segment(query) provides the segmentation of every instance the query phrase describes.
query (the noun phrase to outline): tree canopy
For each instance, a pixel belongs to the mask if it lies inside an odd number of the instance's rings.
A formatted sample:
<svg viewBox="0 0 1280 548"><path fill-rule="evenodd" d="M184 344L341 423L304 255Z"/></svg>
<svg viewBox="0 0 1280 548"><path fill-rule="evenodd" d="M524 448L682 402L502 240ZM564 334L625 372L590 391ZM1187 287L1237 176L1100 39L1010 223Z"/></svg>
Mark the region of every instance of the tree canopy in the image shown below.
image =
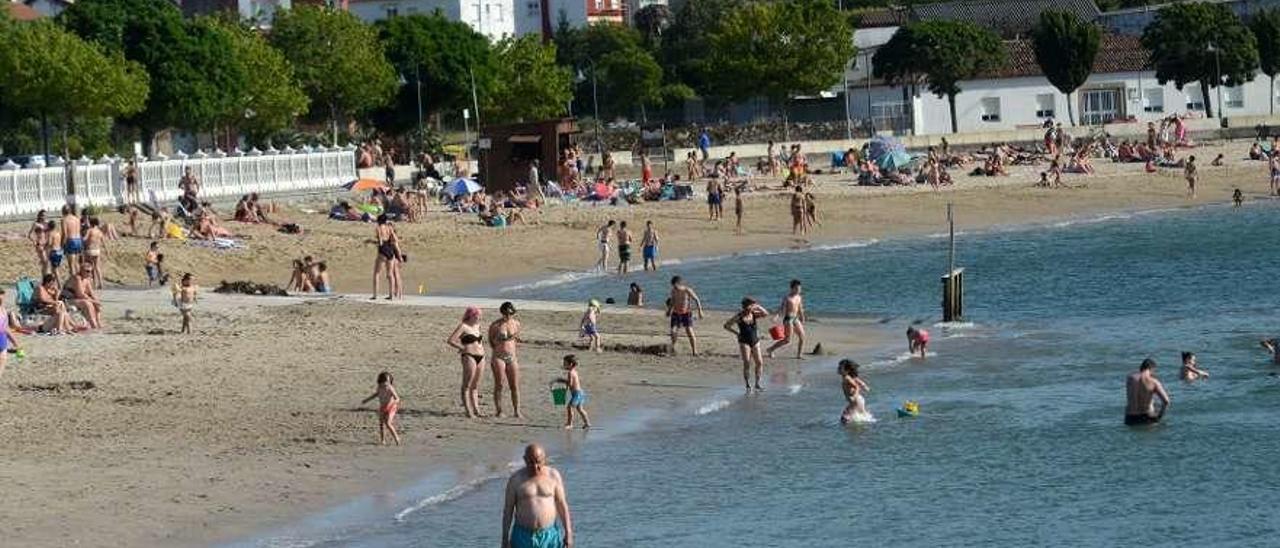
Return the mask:
<svg viewBox="0 0 1280 548"><path fill-rule="evenodd" d="M297 82L292 66L286 59L283 53L272 47L261 34L254 30L230 21L220 19L215 22L226 35L230 45L228 56L240 67L245 77L239 94L230 101L220 123L243 130L252 141L264 141L273 134L286 128L308 108L309 100Z"/></svg>
<svg viewBox="0 0 1280 548"><path fill-rule="evenodd" d="M118 53L105 54L100 49L46 20L16 24L0 24L0 74L6 75L0 86L0 96L6 108L35 117L53 116L66 127L75 120L114 117L132 114L142 110L147 98L148 82L146 74L140 65L126 60Z"/></svg>
<svg viewBox="0 0 1280 548"><path fill-rule="evenodd" d="M1047 10L1042 12L1036 25L1031 31L1032 43L1037 61L1049 82L1068 97L1067 105L1070 123L1075 124L1072 102L1069 96L1085 82L1092 73L1093 65L1100 46L1101 32L1097 26L1090 22L1080 20L1075 14L1063 11Z"/></svg>
<svg viewBox="0 0 1280 548"><path fill-rule="evenodd" d="M853 28L832 3L825 0L784 0L775 2L754 2L739 6L724 15L708 38L717 77L710 85L718 96L736 100L762 95L780 103L797 94L816 94L839 82L849 61L857 52L853 44Z"/></svg>
<svg viewBox="0 0 1280 548"><path fill-rule="evenodd" d="M374 28L364 24L348 11L302 5L276 12L270 39L271 44L281 51L292 65L299 82L311 101L312 114L317 118L331 117L336 125L338 116L359 116L388 103L397 90L398 82L395 70L387 60Z"/></svg>
<svg viewBox="0 0 1280 548"><path fill-rule="evenodd" d="M567 29L556 35L556 56L560 64L583 76L575 90L575 103L581 113L592 104L593 94L598 97L604 116L631 115L637 107L662 103L662 69L643 45L642 36L634 29L618 25L600 24L580 29ZM593 91L593 75L598 89Z"/></svg>
<svg viewBox="0 0 1280 548"><path fill-rule="evenodd" d="M487 99L486 120L501 122L531 121L557 117L564 114L572 93L572 74L568 68L556 64L556 48L554 44L543 44L537 35L527 35L517 39L508 38L498 43L495 49L494 87Z"/></svg>
<svg viewBox="0 0 1280 548"><path fill-rule="evenodd" d="M666 81L679 82L691 88L703 97L711 97L714 91L711 86L718 78L712 55L709 36L725 14L740 6L746 4L748 0L691 0L679 8L672 24L663 35L659 57L666 72Z"/></svg>
<svg viewBox="0 0 1280 548"><path fill-rule="evenodd" d="M427 115L449 109L458 109L470 106L472 95L472 78L473 74L478 95L486 95L492 84L491 49L487 38L476 32L467 24L448 20L439 14L392 17L379 22L377 28L385 47L388 60L408 85L402 87L393 107L380 118L388 125L403 131L416 126L417 81L421 82L423 107Z"/></svg>
<svg viewBox="0 0 1280 548"><path fill-rule="evenodd" d="M1256 40L1261 72L1269 76L1274 90L1276 76L1280 71L1280 9L1266 9L1252 15L1249 26ZM1273 92L1270 99L1271 113L1274 114L1275 101Z"/></svg>
<svg viewBox="0 0 1280 548"><path fill-rule="evenodd" d="M959 82L972 79L984 72L997 69L1005 62L1006 52L998 36L990 31L968 22L939 20L912 23L899 28L891 38L873 57L874 76L893 82L913 81L920 74L925 74L929 90L939 97L947 96L949 102L953 132L957 131L955 96L961 92Z"/></svg>
<svg viewBox="0 0 1280 548"><path fill-rule="evenodd" d="M1162 84L1172 81L1179 89L1192 82L1198 82L1205 101L1207 116L1213 117L1209 88L1223 84L1236 86L1252 80L1259 63L1256 38L1226 4L1186 3L1166 6L1158 12L1155 19L1145 30L1141 42L1151 53L1151 62L1155 69L1157 80Z"/></svg>

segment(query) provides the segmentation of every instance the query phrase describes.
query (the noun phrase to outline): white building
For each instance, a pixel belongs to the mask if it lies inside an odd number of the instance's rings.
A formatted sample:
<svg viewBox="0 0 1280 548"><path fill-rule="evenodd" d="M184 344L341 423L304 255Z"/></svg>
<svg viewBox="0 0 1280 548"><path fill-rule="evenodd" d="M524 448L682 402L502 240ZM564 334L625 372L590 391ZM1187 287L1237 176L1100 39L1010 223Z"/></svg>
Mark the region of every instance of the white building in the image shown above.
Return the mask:
<svg viewBox="0 0 1280 548"><path fill-rule="evenodd" d="M348 10L367 23L399 15L424 14L439 13L448 19L465 23L478 32L495 41L516 35L517 20L515 7L518 3L522 9L527 9L526 0L350 0Z"/></svg>
<svg viewBox="0 0 1280 548"><path fill-rule="evenodd" d="M1068 98L1050 84L1041 72L1029 42L1025 40L1005 41L1009 59L1005 66L982 78L960 83L961 92L956 98L956 119L958 132L985 132L1035 128L1050 118L1066 123L1068 100L1074 106L1077 125L1141 124L1174 114L1204 115L1206 100L1195 82L1180 90L1171 82L1160 86L1153 70L1147 70L1148 53L1134 36L1104 35L1092 77ZM934 95L922 83L914 94L900 86L889 86L855 69L858 77L848 83L851 118L864 119L870 114L877 129L922 135L951 133L951 123L948 100ZM1266 76L1260 74L1253 81L1238 87L1222 87L1220 101L1217 89L1211 88L1209 100L1217 116L1220 103L1226 106L1221 112L1224 117L1266 115L1270 113L1272 97L1276 94Z"/></svg>

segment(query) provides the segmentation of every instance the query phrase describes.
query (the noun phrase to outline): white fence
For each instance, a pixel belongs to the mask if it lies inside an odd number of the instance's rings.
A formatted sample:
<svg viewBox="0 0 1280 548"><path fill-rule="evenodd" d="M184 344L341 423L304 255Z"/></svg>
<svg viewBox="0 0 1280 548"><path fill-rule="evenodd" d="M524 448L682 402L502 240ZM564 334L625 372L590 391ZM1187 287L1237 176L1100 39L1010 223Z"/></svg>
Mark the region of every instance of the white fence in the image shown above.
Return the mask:
<svg viewBox="0 0 1280 548"><path fill-rule="evenodd" d="M159 201L173 200L182 194L177 184L188 166L200 181L200 196L211 198L230 195L279 192L337 187L356 179L355 147L344 148L265 151L237 152L229 156L220 152L210 155L199 153L170 159L162 157L137 163L139 192L143 200L149 200L152 195ZM11 163L0 167L0 216L7 217L33 213L42 209L57 211L67 202L66 166L21 169ZM76 205L114 207L124 203L125 185L123 174L124 159L104 158L95 162L85 159L73 162Z"/></svg>

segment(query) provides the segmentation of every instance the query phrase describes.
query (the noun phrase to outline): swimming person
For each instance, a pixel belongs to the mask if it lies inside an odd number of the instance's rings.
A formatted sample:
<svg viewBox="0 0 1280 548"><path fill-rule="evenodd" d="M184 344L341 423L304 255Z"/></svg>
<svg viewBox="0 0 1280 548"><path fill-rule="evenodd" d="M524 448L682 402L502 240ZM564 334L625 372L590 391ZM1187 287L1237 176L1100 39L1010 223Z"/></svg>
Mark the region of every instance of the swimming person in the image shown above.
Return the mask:
<svg viewBox="0 0 1280 548"><path fill-rule="evenodd" d="M492 351L490 363L494 378L493 399L497 417L503 416L501 402L504 382L509 388L511 393L511 402L515 418L524 418L520 411L519 390L519 367L516 355L516 345L522 324L515 318L516 310L512 302L503 302L499 309L501 317L490 325L488 334Z"/></svg>
<svg viewBox="0 0 1280 548"><path fill-rule="evenodd" d="M458 351L462 368L462 377L460 395L467 418L475 418L479 416L478 403L478 385L485 359L485 351L479 323L481 318L481 310L476 307L467 307L461 320L445 343Z"/></svg>
<svg viewBox="0 0 1280 548"><path fill-rule="evenodd" d="M598 353L602 352L600 336L598 326L598 318L600 311L600 305L599 301L595 299L591 299L588 304L587 308L580 322L580 332L581 336L589 339L589 350Z"/></svg>
<svg viewBox="0 0 1280 548"><path fill-rule="evenodd" d="M1153 424L1160 421L1170 404L1170 399L1163 385L1155 376L1156 362L1148 357L1141 364L1138 371L1127 376L1126 381L1127 402L1124 421L1127 426ZM1154 398L1159 398L1162 403L1158 412L1155 411Z"/></svg>
<svg viewBox="0 0 1280 548"><path fill-rule="evenodd" d="M643 270L657 270L657 264L656 259L659 236L651 221L646 221L646 227L642 236Z"/></svg>
<svg viewBox="0 0 1280 548"><path fill-rule="evenodd" d="M693 330L693 308L691 304L696 306L698 320L703 318L702 303L694 290L683 282L681 276L674 276L671 280L672 289L668 301L667 315L670 319L670 328L671 348L673 356L677 353L676 346L679 330L683 329L689 339L692 356L698 356L696 335Z"/></svg>
<svg viewBox="0 0 1280 548"><path fill-rule="evenodd" d="M609 247L612 228L615 224L615 220L608 220L606 224L602 226L597 230L596 235L599 253L599 258L595 266L600 272L607 272L608 268L607 264L609 251Z"/></svg>
<svg viewBox="0 0 1280 548"><path fill-rule="evenodd" d="M913 326L909 326L906 333L909 346L909 354L914 357L918 350L920 358L925 358L927 347L930 337L928 331L923 329L918 329Z"/></svg>
<svg viewBox="0 0 1280 548"><path fill-rule="evenodd" d="M778 314L781 315L784 328L784 338L771 345L767 351L768 357L773 358L775 351L791 343L794 336L797 342L796 351L796 359L803 359L802 353L805 341L805 332L803 322L806 318L802 294L802 285L800 280L794 279L790 283L789 293L782 301Z"/></svg>
<svg viewBox="0 0 1280 548"><path fill-rule="evenodd" d="M743 379L748 394L753 389L750 374L754 364L754 388L758 393L763 391L760 381L763 368L758 327L759 318L767 317L769 313L753 299L746 296L741 303L741 310L727 321L723 328L736 336L743 366Z"/></svg>
<svg viewBox="0 0 1280 548"><path fill-rule="evenodd" d="M618 268L617 270L619 274L627 274L629 270L629 266L631 257L631 246L633 237L631 232L627 228L627 222L622 220L619 224L619 229L617 233L619 260Z"/></svg>
<svg viewBox="0 0 1280 548"><path fill-rule="evenodd" d="M1267 350L1272 356L1274 364L1280 364L1280 339L1273 338L1271 339L1267 339L1260 342L1261 346Z"/></svg>
<svg viewBox="0 0 1280 548"><path fill-rule="evenodd" d="M640 307L644 306L644 296L643 289L636 283L633 282L630 284L627 301L628 306Z"/></svg>
<svg viewBox="0 0 1280 548"><path fill-rule="evenodd" d="M842 359L839 363L839 370L842 380L842 388L847 404L841 415L841 423L846 425L852 422L873 422L874 418L866 408L864 394L870 391L868 386L859 376L859 365L854 361L847 359Z"/></svg>
<svg viewBox="0 0 1280 548"><path fill-rule="evenodd" d="M502 548L572 548L575 541L571 515L562 478L557 470L547 465L547 456L542 447L534 443L526 447L523 459L526 466L511 475L506 486L503 507Z"/></svg>
<svg viewBox="0 0 1280 548"><path fill-rule="evenodd" d="M1190 352L1182 352L1182 367L1180 372L1180 376L1183 381L1191 382L1197 380L1206 379L1210 376L1208 372L1198 367L1195 353Z"/></svg>
<svg viewBox="0 0 1280 548"><path fill-rule="evenodd" d="M379 399L379 443L384 446L387 431L389 431L396 445L402 444L394 423L400 399L393 385L393 377L389 372L383 371L376 378L377 386L374 393L362 401L362 405L374 399Z"/></svg>
<svg viewBox="0 0 1280 548"><path fill-rule="evenodd" d="M583 429L590 428L589 418L584 408L587 396L582 384L578 370L579 364L575 355L570 354L564 357L562 367L567 372L565 378L554 381L567 385L569 396L566 408L566 421L563 429L572 429L574 412L577 412L583 423Z"/></svg>

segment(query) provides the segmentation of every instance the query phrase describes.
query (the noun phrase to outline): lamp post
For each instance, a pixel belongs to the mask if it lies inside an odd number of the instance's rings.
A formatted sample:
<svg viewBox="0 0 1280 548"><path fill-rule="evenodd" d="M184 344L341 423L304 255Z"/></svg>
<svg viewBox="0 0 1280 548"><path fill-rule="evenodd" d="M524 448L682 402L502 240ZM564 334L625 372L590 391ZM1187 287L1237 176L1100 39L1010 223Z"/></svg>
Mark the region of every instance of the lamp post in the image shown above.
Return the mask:
<svg viewBox="0 0 1280 548"><path fill-rule="evenodd" d="M420 155L425 147L425 139L423 115L422 90L420 75L420 65L415 64L415 75L417 99L418 145L417 153Z"/></svg>
<svg viewBox="0 0 1280 548"><path fill-rule="evenodd" d="M1217 90L1218 105L1217 110L1218 117L1220 121L1225 120L1223 111L1225 106L1223 102L1222 91L1222 83L1220 63L1220 55L1219 50L1213 43L1209 43L1207 47L1207 51L1212 52L1215 58L1215 65L1216 75L1215 86ZM1207 101L1207 97L1203 98Z"/></svg>
<svg viewBox="0 0 1280 548"><path fill-rule="evenodd" d="M592 93L594 118L595 118L595 142L597 155L603 157L602 144L600 138L600 127L601 123L598 105L598 88L596 75L597 69L593 59L587 57L587 61L591 68ZM585 77L579 69L577 81L581 83L585 81Z"/></svg>

